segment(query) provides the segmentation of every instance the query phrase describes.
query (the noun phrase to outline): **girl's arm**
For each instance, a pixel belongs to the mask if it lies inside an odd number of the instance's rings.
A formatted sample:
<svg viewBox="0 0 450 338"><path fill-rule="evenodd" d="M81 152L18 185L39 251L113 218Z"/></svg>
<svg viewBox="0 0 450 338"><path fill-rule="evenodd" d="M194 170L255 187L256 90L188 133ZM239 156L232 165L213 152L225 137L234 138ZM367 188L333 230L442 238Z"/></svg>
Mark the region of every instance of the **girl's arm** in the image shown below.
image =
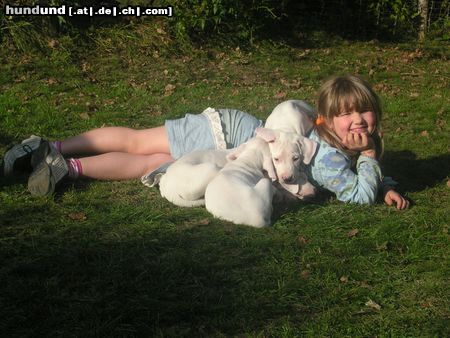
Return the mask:
<svg viewBox="0 0 450 338"><path fill-rule="evenodd" d="M337 199L344 202L351 202L361 204L371 204L375 203L378 193L378 189L381 185L381 170L378 162L374 159L368 156L361 155L358 159L356 167L356 173L351 170L351 161L344 155L335 149L329 147L324 151L318 153L312 169L313 178L324 188L336 194Z"/></svg>

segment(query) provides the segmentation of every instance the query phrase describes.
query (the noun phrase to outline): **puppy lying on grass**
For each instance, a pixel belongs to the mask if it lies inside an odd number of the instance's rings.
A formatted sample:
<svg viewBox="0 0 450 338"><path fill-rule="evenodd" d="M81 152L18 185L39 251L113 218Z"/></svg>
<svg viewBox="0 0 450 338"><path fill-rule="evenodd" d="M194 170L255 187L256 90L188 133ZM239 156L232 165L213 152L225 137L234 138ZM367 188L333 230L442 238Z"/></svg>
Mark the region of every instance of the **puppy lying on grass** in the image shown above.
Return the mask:
<svg viewBox="0 0 450 338"><path fill-rule="evenodd" d="M309 164L317 149L317 143L306 138L313 127L314 111L312 107L304 101L298 100L289 100L281 103L274 108L272 112L266 120L265 127L276 132L282 132L281 138L285 135L290 135L291 140L286 141L291 144L295 141L291 139L296 137L293 134L298 136L298 144L301 149L302 157L301 161L304 164ZM297 163L298 169L292 177L281 175L279 182L279 186L283 187L277 191L281 195L290 195L299 199L306 199L314 197L316 190L313 185L308 182L306 175L299 169L303 166ZM274 158L274 163L278 174L282 170L278 168L276 158L280 157L286 147L282 145L283 141L271 142L271 151ZM279 136L267 134L265 139L276 138Z"/></svg>
<svg viewBox="0 0 450 338"><path fill-rule="evenodd" d="M205 204L204 196L207 185L227 163L227 155L230 150L200 150L185 155L170 165L166 172L159 181L160 195L176 205L183 207L190 207L201 206Z"/></svg>
<svg viewBox="0 0 450 338"><path fill-rule="evenodd" d="M301 181L301 163L308 160L315 149L315 143L296 134L262 128L258 128L256 132L257 136L240 147L230 150L212 150L196 151L184 156L172 164L161 178L159 183L161 195L171 202L179 206L186 207L200 206L205 204L205 192L210 183L222 171L239 173L245 182L235 186L232 179L220 189L221 184L215 183L217 191L215 194L210 193L209 206L211 212L216 216L237 223L241 223L260 227L270 224L271 208L273 188L270 183L280 178L280 182ZM240 207L245 207L244 211L235 210L237 214L244 213L252 216L254 220L247 220L243 217L241 222L239 217L227 217L226 206L221 206L222 201L234 199ZM255 188L254 193L263 197L264 203L250 210L246 210L257 204L258 198L252 203L246 201L248 197L241 197L239 191L250 191L243 189L242 185ZM272 158L276 162L275 167Z"/></svg>
<svg viewBox="0 0 450 338"><path fill-rule="evenodd" d="M230 160L211 182L207 186L205 194L205 201L206 209L216 217L222 219L238 224L244 224L256 227L264 227L270 225L271 221L273 189L272 184L272 178L275 178L275 172L268 144L261 137L254 137L247 142L232 150L228 157Z"/></svg>
<svg viewBox="0 0 450 338"><path fill-rule="evenodd" d="M193 207L205 205L204 196L206 188L209 183L233 156L227 158L227 155L239 148L230 150L205 150L195 151L185 155L169 166L165 174L158 178L161 196L165 198L176 205L184 207ZM288 176L296 175L294 169L293 159L300 155L291 156L293 152L297 149L297 140L292 139L292 144L289 143L289 139L283 135L283 132L277 132L278 138L271 138L269 141L280 146L275 148L285 147L284 156L279 156L277 165L284 170L283 175ZM258 128L257 134L265 135L271 132L262 128ZM269 175L274 182L277 178L277 173L272 169ZM269 167L268 162L266 167Z"/></svg>

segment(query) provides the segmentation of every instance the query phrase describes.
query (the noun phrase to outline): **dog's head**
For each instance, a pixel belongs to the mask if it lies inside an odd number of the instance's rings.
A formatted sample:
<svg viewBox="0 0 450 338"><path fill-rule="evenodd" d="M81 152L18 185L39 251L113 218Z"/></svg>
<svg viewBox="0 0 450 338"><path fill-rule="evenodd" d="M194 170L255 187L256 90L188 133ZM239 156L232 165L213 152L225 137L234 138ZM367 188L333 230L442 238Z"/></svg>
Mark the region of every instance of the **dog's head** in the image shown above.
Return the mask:
<svg viewBox="0 0 450 338"><path fill-rule="evenodd" d="M256 135L268 142L275 170L279 180L284 183L289 184L295 183L298 181L302 164L309 164L316 151L317 143L295 133L287 132L265 128L257 128Z"/></svg>
<svg viewBox="0 0 450 338"><path fill-rule="evenodd" d="M274 166L272 160L271 153L266 141L259 137L255 137L237 147L231 150L227 156L227 161L233 161L237 159L241 156L246 153L257 153L260 155L253 158L253 161L257 160L256 161L266 175L274 182L277 178Z"/></svg>

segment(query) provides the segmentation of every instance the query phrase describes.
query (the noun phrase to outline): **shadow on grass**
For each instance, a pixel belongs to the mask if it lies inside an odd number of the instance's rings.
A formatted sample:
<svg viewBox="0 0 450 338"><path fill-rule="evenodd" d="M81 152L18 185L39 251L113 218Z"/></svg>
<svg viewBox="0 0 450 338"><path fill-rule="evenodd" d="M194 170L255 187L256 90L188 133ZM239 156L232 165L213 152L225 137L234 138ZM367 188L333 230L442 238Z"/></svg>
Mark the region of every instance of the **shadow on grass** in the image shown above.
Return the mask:
<svg viewBox="0 0 450 338"><path fill-rule="evenodd" d="M417 155L410 151L387 151L382 159L383 167L383 172L388 176L392 176L399 184L400 191L407 192L416 192L421 191L427 188L435 186L450 176L450 153L423 159L417 159Z"/></svg>
<svg viewBox="0 0 450 338"><path fill-rule="evenodd" d="M1 145L5 145L6 148L8 148L12 146L16 143L16 139L10 134L6 132L7 133L2 132L1 134L0 132L0 143ZM3 154L2 155L3 157Z"/></svg>
<svg viewBox="0 0 450 338"><path fill-rule="evenodd" d="M20 258L11 252L5 255L15 259L15 264L8 264L0 275L4 281L1 291L5 306L2 310L4 321L4 332L24 334L50 335L57 332L63 335L113 335L210 336L218 332L234 334L262 327L267 323L295 311L303 315L310 311L304 306L305 294L312 292L310 284L298 278L279 286L279 279L285 280L290 271L280 271L271 251L285 250L286 242L282 237L270 238L258 230L236 227L227 229L220 226L210 225L205 227L184 231L162 229L146 230L138 236L134 234L120 238L120 233L111 232L110 237L104 232L101 240L83 227L71 229L67 236L50 239L45 235L34 238L32 247L24 243L15 249L21 252Z"/></svg>

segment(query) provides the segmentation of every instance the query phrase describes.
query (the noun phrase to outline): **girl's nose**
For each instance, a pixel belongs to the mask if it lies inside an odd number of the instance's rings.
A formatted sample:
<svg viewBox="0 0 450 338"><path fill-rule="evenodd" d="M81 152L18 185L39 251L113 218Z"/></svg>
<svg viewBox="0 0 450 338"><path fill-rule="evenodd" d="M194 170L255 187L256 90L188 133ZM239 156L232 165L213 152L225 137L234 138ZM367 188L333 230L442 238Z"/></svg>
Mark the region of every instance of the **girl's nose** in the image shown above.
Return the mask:
<svg viewBox="0 0 450 338"><path fill-rule="evenodd" d="M352 114L352 119L353 123L359 124L362 123L363 119L362 120L362 115L358 112L354 111Z"/></svg>

